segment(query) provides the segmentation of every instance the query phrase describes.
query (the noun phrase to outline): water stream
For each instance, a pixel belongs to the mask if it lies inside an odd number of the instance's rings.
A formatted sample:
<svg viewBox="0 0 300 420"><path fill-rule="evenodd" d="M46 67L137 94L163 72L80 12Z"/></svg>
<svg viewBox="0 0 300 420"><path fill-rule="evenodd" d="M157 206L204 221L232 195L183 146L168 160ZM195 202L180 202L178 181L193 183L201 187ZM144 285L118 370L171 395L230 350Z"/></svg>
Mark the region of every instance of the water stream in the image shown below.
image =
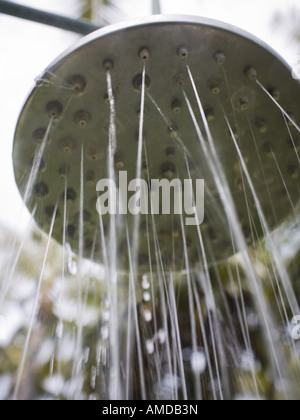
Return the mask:
<svg viewBox="0 0 300 420"><path fill-rule="evenodd" d="M55 398L84 399L221 399L290 399L300 395L299 386L295 386L300 376L299 347L291 341L287 326L294 315L300 313L295 286L269 226L267 217L262 206L232 123L220 104L240 166L239 173L246 204L251 243L257 243L250 249L244 233L234 199L223 165L215 145L215 140L191 68L186 66L188 85L182 86L182 97L199 144L199 155L204 156L215 187L206 189L208 200L219 196L221 207L214 211L222 217L228 233L227 240L237 255L224 261L217 261L213 247L205 243L205 226L195 226L197 233L197 260L199 264L195 266L183 216L170 216L172 228L165 239L159 225L161 219L152 214L142 218L140 212L131 220L124 215L110 214L108 228L104 215L100 214L89 262L85 258L85 147L81 144L78 238L78 256L73 255L67 240L69 206L73 205L68 198L68 175L64 180L64 197L58 199L53 214L34 297L31 301L31 314L27 327L11 397L16 400L25 386L27 364L32 363L30 353L34 347L32 343L40 321L39 308L45 298L44 283L50 261L51 238L57 217L63 217L63 235L61 251L61 271L55 280L57 292L56 305L52 303L52 316L58 320L54 331L55 343L49 364L49 373L44 381L45 392ZM147 66L144 62L142 72L135 178L151 181L149 154L150 144L144 136L146 106L158 112L182 157L184 171L176 176L191 179L192 163L198 159L188 149L168 114L147 90L146 81ZM117 129L117 112L112 73L108 68L106 75L109 109L109 125L106 154L108 178L114 182L117 177L115 159L118 148ZM41 144L37 149L25 191L25 202L31 201L51 130L55 129L55 122L51 119ZM299 132L299 127L257 79L257 84L263 93L269 96L282 113L287 135L291 140L299 164L299 155L289 123ZM0 309L13 286L18 261L24 246L22 242L1 291ZM250 133L270 199L272 198L253 128L248 120ZM251 199L254 204L265 239L260 242L250 204ZM147 258L140 264L140 244L142 235L146 238ZM280 164L272 150L272 157L285 189L289 193ZM69 298L71 303L68 315L61 309ZM59 199L63 200L63 215L58 214ZM298 212L288 194L295 220ZM178 246L182 247L181 265L178 261ZM226 77L229 99L232 103L229 81ZM109 196L110 202L114 204L115 196ZM100 250L95 246L100 237ZM235 125L239 118L234 115ZM100 253L102 264L98 262ZM125 255L126 265L121 254Z"/></svg>

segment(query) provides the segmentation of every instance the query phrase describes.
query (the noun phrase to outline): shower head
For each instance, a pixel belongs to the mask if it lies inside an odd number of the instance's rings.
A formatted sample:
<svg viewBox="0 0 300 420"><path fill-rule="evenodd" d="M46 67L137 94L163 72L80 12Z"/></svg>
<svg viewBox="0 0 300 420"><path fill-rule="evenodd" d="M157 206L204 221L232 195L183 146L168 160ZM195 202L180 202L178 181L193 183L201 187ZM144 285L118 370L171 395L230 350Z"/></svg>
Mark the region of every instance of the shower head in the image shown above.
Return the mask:
<svg viewBox="0 0 300 420"><path fill-rule="evenodd" d="M174 16L156 16L146 20L107 27L84 38L73 48L62 55L39 77L21 113L15 133L13 156L16 180L24 199L25 193L22 184L30 172L46 135L47 139L35 176L31 178L31 196L25 200L40 227L48 233L54 209L59 205L52 237L62 243L64 235L74 250L78 251L80 242L79 215L80 202L83 201L83 247L85 256L100 255L101 234L96 206L97 197L96 188L97 181L108 177L107 158L110 112L107 84L107 71L111 74L116 111L117 148L115 156L115 172L127 171L129 181L135 179L137 158L142 75L144 64L146 67L146 90L143 133L144 143L141 174L144 179L205 179L205 220L200 227L208 260L212 262L229 257L236 251L231 239L231 228L223 208L218 187L200 143L186 98L195 112L204 141L209 146L205 124L201 120L197 101L187 69L191 72L201 99L217 153L223 167L236 209L240 224L248 245L255 243L263 234L261 219L232 138L233 132L252 179L260 203L270 228L275 228L292 213L299 199L299 160L300 136L295 122L300 121L300 84L291 77L291 70L274 51L254 37L229 25L196 17ZM183 227L178 215L148 215L140 218L139 266L147 265L158 247L163 262L181 268L185 248L193 265L201 261L199 230L194 226ZM104 235L108 234L109 217L103 217ZM120 234L119 248L126 247L126 238ZM68 201L65 214L64 197ZM129 226L133 223L131 215L128 219ZM84 193L80 194L82 184Z"/></svg>

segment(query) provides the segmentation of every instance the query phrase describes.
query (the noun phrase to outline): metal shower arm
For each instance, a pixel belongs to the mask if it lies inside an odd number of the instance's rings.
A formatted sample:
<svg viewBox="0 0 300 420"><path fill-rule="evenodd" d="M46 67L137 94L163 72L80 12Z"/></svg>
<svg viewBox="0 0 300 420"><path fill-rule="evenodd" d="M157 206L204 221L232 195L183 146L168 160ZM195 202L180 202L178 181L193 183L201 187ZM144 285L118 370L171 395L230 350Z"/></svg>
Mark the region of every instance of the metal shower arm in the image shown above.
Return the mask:
<svg viewBox="0 0 300 420"><path fill-rule="evenodd" d="M74 19L56 14L33 8L5 0L0 0L0 13L35 22L58 28L83 35L86 35L96 30L101 28L101 26L93 24L86 20L80 19Z"/></svg>
<svg viewBox="0 0 300 420"><path fill-rule="evenodd" d="M152 13L153 15L157 14L161 14L161 4L160 0L152 0Z"/></svg>

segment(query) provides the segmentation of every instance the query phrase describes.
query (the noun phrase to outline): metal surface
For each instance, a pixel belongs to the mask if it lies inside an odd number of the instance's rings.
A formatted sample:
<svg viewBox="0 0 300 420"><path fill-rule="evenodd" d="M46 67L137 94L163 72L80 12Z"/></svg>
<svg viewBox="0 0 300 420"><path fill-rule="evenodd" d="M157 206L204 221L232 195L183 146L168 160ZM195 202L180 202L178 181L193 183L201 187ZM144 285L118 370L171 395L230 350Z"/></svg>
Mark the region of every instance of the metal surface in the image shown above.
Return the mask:
<svg viewBox="0 0 300 420"><path fill-rule="evenodd" d="M81 19L73 19L66 16L62 16L57 14L33 8L12 2L13 1L0 0L0 13L43 24L76 33L83 35L86 35L101 28L99 25L95 25L88 21Z"/></svg>
<svg viewBox="0 0 300 420"><path fill-rule="evenodd" d="M85 255L90 257L95 236L99 229L99 216L96 210L96 182L107 177L107 152L110 109L107 100L106 70L102 64L107 60L113 61L112 80L116 104L117 136L116 171L128 171L128 180L136 178L137 143L141 94L138 87L144 63L139 53L146 48L150 53L146 63L148 91L165 116L164 120L146 94L144 133L148 164L143 154L143 178L188 178L184 153L176 140L176 135L180 136L190 154L189 164L192 178L204 179L206 184L205 221L201 227L209 262L226 258L234 253L229 226L213 177L201 148L182 90L186 91L196 115L201 120L186 68L188 64L194 77L206 113L217 151L225 170L244 234L249 245L263 235L260 220L253 198L241 171L241 165L224 117L224 112L237 135L238 141L270 228L276 227L291 214L299 199L299 165L295 148L299 151L300 138L296 128L286 122L281 112L255 81L255 76L270 91L284 109L299 123L300 119L300 84L291 78L291 69L271 49L250 35L233 27L217 22L193 17L171 16L156 16L141 22L107 27L85 38L55 61L38 80L23 109L16 129L13 155L16 180L23 195L22 182L30 169L37 146L49 123L51 115L55 117L32 198L28 205L30 211L37 205L35 216L37 223L47 232L55 204L59 201L59 213L54 229L54 236L60 243L63 237L64 189L66 176L68 188L67 238L74 250L78 250L79 233L80 173L81 148L84 150L84 235ZM179 269L183 267L183 242L180 218L162 215L155 217L160 249L164 262ZM141 265L149 263L149 242L155 256L155 236L150 216L148 221L151 234L147 234L147 221L143 215L141 219L139 260ZM202 262L197 228L185 227L185 236L191 264L196 265ZM125 257L126 240L119 234L119 249ZM101 240L99 234L96 238L95 254L100 256ZM104 218L105 231L107 232L108 218Z"/></svg>

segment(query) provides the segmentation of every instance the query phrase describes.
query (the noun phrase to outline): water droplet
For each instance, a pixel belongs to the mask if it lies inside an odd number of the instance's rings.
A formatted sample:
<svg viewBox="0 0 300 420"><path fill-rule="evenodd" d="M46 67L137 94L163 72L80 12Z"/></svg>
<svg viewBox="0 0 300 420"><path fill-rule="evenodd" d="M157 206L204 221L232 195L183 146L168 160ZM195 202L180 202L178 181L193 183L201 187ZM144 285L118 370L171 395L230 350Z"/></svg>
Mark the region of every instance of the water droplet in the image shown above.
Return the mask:
<svg viewBox="0 0 300 420"><path fill-rule="evenodd" d="M68 262L68 268L69 274L73 275L74 276L76 275L78 271L77 267L77 263L72 257Z"/></svg>
<svg viewBox="0 0 300 420"><path fill-rule="evenodd" d="M233 399L236 401L261 401L264 400L260 397L255 395L249 394L239 394Z"/></svg>
<svg viewBox="0 0 300 420"><path fill-rule="evenodd" d="M0 316L0 341L2 340L6 340L7 335L6 330L6 318L4 316Z"/></svg>
<svg viewBox="0 0 300 420"><path fill-rule="evenodd" d="M97 372L97 368L94 366L92 366L91 371L91 382L90 380L91 388L94 390L96 388L96 384Z"/></svg>
<svg viewBox="0 0 300 420"><path fill-rule="evenodd" d="M164 344L166 340L166 334L164 330L160 329L158 332L158 339L160 343L160 344Z"/></svg>
<svg viewBox="0 0 300 420"><path fill-rule="evenodd" d="M103 340L107 340L109 337L109 329L107 325L105 325L101 327L101 332L100 330L101 337Z"/></svg>
<svg viewBox="0 0 300 420"><path fill-rule="evenodd" d="M109 321L110 317L110 315L109 311L103 311L102 317L103 321Z"/></svg>
<svg viewBox="0 0 300 420"><path fill-rule="evenodd" d="M257 328L259 324L258 316L252 312L248 314L247 315L247 323L250 330L253 330Z"/></svg>
<svg viewBox="0 0 300 420"><path fill-rule="evenodd" d="M256 362L255 357L252 351L243 351L241 355L241 368L246 371L255 371L257 367L257 363Z"/></svg>
<svg viewBox="0 0 300 420"><path fill-rule="evenodd" d="M171 373L167 373L163 378L163 386L172 389L177 389L181 386L181 382L180 378Z"/></svg>
<svg viewBox="0 0 300 420"><path fill-rule="evenodd" d="M63 335L63 332L64 326L62 321L59 321L56 328L56 337L59 339L61 339Z"/></svg>
<svg viewBox="0 0 300 420"><path fill-rule="evenodd" d="M67 266L69 274L76 276L78 269L77 265L77 261L75 259L75 255L72 250L70 244L67 243L66 245L67 251Z"/></svg>
<svg viewBox="0 0 300 420"><path fill-rule="evenodd" d="M83 355L83 363L87 364L86 363L88 362L90 353L90 348L86 347L84 350Z"/></svg>
<svg viewBox="0 0 300 420"><path fill-rule="evenodd" d="M143 275L142 287L146 290L150 288L150 283L149 283L147 275L145 275L147 274Z"/></svg>
<svg viewBox="0 0 300 420"><path fill-rule="evenodd" d="M196 351L198 352L193 352L191 355L191 365L192 369L195 373L200 374L204 372L205 371L207 362L205 354L201 351Z"/></svg>
<svg viewBox="0 0 300 420"><path fill-rule="evenodd" d="M149 340L146 341L146 345L147 353L149 354L153 354L154 352L154 343L153 341L149 339Z"/></svg>
<svg viewBox="0 0 300 420"><path fill-rule="evenodd" d="M149 302L151 299L151 294L148 292L144 292L143 297L143 298L145 302Z"/></svg>
<svg viewBox="0 0 300 420"><path fill-rule="evenodd" d="M149 309L145 309L143 313L144 318L146 322L151 322L152 320L152 313Z"/></svg>

